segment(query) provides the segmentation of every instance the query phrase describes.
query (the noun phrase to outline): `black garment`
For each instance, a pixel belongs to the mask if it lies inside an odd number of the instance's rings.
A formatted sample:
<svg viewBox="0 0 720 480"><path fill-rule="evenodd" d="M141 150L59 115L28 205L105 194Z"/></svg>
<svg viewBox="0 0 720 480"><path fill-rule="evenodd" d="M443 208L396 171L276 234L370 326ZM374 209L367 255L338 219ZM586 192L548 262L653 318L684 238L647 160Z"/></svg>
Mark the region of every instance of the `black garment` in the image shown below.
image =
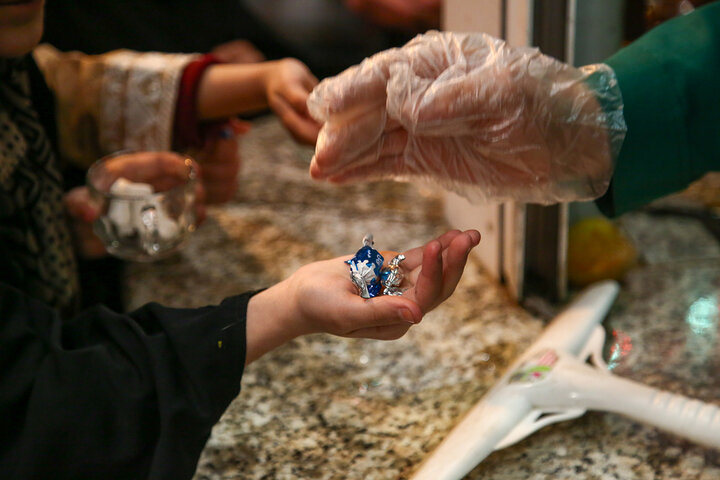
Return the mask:
<svg viewBox="0 0 720 480"><path fill-rule="evenodd" d="M66 233L49 235L65 224L59 193L84 184L86 171L64 165L54 153L58 151L57 146L54 98L31 56L27 55L21 59L0 60L0 77L16 71L26 75L31 105L22 107L28 112L22 116L11 100L13 82L7 81L0 82L0 137L5 133L5 128L18 129L19 143L11 133L7 143L0 148L0 253L0 281L14 286L43 301L50 302L66 315L77 312L77 308L102 303L117 311L124 309L122 279L123 261L112 257L95 260L74 259L70 247L70 240ZM55 215L38 214L37 207L44 194L46 184L54 186L56 191L51 200ZM64 262L69 275L80 276L71 282L58 280L63 276L51 273ZM25 152L22 161L11 153L21 145ZM33 115L33 127L20 119ZM69 285L72 295L59 294ZM61 246L66 253L62 256L54 253ZM55 279L55 284L46 282L45 278ZM62 181L57 177L58 168L62 175ZM42 148L29 148L43 144ZM35 211L30 205L36 205Z"/></svg>
<svg viewBox="0 0 720 480"><path fill-rule="evenodd" d="M213 426L239 390L246 352L246 309L251 293L228 298L219 305L193 309L172 309L151 303L127 315L117 314L101 306L87 311L63 324L52 310L11 287L0 284L0 465L0 478L11 480L146 479L188 480L194 474L199 456Z"/></svg>
<svg viewBox="0 0 720 480"><path fill-rule="evenodd" d="M34 66L29 55L15 59L1 58L0 64L0 248L5 258L0 261L0 278L58 309L72 309L77 301L78 283L76 263L62 201L64 184L52 142L32 98L34 82L30 74Z"/></svg>

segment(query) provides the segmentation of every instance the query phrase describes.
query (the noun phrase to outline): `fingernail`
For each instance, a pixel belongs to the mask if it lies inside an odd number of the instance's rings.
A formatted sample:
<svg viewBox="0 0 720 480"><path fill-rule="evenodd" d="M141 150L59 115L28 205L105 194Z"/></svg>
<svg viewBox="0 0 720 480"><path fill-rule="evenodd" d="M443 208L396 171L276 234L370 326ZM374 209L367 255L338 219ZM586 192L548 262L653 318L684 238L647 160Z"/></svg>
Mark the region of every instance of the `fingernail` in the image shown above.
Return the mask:
<svg viewBox="0 0 720 480"><path fill-rule="evenodd" d="M251 130L252 124L248 122L244 121L240 121L236 119L233 119L230 124L234 133L237 134L241 134L246 133Z"/></svg>
<svg viewBox="0 0 720 480"><path fill-rule="evenodd" d="M399 310L399 315L402 319L404 321L411 324L415 324L417 323L414 319L413 315L412 314L408 309L403 308Z"/></svg>

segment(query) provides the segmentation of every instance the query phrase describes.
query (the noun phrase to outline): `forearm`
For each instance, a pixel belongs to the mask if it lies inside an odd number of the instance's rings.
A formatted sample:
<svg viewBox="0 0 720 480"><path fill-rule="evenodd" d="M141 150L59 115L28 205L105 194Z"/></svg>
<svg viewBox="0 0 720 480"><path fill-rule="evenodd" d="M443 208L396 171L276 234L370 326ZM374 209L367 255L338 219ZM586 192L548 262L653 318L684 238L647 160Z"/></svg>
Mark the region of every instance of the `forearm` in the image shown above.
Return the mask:
<svg viewBox="0 0 720 480"><path fill-rule="evenodd" d="M297 337L310 332L301 326L298 320L299 312L289 307L294 291L290 280L286 280L255 295L248 303L246 334L246 366L266 353Z"/></svg>
<svg viewBox="0 0 720 480"><path fill-rule="evenodd" d="M266 89L268 79L276 65L276 61L251 64L237 64L231 63L214 65L207 69L198 87L197 100L197 112L200 120L208 120L228 117L267 108L268 104Z"/></svg>

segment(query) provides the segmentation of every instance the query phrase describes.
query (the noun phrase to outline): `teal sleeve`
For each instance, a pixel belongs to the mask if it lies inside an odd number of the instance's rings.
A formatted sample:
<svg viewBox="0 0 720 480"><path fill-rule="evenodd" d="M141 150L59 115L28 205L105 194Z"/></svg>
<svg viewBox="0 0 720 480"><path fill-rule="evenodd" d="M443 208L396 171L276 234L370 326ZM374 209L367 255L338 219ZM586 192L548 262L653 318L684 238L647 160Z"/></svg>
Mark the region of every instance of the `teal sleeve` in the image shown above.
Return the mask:
<svg viewBox="0 0 720 480"><path fill-rule="evenodd" d="M624 112L628 130L618 157L610 190L596 202L605 215L614 216L639 207L657 198L681 190L709 171L720 170L720 3L715 3L664 23L605 61L615 71L624 102Z"/></svg>

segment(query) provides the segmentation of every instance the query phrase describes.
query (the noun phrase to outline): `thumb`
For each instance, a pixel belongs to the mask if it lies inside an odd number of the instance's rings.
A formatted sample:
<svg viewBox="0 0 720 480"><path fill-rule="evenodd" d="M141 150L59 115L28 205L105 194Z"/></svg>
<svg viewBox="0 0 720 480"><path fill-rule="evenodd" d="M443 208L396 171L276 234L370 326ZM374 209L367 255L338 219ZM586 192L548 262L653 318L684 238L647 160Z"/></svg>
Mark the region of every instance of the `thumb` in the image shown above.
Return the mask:
<svg viewBox="0 0 720 480"><path fill-rule="evenodd" d="M87 223L91 223L99 217L100 213L100 209L92 199L89 191L87 187L76 187L64 195L64 202L65 210L69 216Z"/></svg>

